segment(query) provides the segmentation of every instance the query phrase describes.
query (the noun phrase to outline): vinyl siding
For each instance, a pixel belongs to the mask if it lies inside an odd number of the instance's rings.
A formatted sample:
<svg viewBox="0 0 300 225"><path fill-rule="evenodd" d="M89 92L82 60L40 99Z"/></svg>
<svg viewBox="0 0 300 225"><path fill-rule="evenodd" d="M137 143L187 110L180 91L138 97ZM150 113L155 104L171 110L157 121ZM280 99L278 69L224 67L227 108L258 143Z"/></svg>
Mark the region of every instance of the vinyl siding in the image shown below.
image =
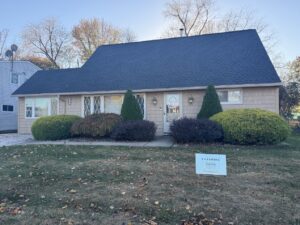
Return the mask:
<svg viewBox="0 0 300 225"><path fill-rule="evenodd" d="M19 87L36 72L39 68L33 64L27 61L14 61L13 66L11 61L0 61L0 131L11 130L17 130L17 122L18 102L17 97L10 95ZM15 111L11 112L2 111L2 105L12 105ZM18 84L11 83L12 72L19 74Z"/></svg>
<svg viewBox="0 0 300 225"><path fill-rule="evenodd" d="M157 127L157 131L156 134L159 135L163 135L163 127L164 117L163 119L164 113L164 93L160 92L156 92L158 93L147 93L146 96L146 119L155 123ZM155 97L157 100L157 105L153 105L152 100Z"/></svg>
<svg viewBox="0 0 300 225"><path fill-rule="evenodd" d="M279 87L259 87L255 88L241 88L242 94L242 104L223 104L222 106L224 110L235 108L259 108L277 113L279 113ZM164 94L167 92L154 92L146 94L146 99L145 103L146 107L146 119L154 122L157 127L157 135L163 135L164 117ZM195 118L201 107L205 90L199 90L197 91L181 91L177 93L182 93L182 117L188 117ZM81 116L82 110L82 95L76 95L74 96L60 96L59 107L59 114L68 114ZM34 120L35 119L25 119L24 98L19 98L19 108L21 109L19 112L19 133L30 133L31 126ZM155 96L157 100L157 104L153 106L152 100ZM188 101L189 97L193 97L194 101L191 105ZM71 101L67 100L70 98Z"/></svg>

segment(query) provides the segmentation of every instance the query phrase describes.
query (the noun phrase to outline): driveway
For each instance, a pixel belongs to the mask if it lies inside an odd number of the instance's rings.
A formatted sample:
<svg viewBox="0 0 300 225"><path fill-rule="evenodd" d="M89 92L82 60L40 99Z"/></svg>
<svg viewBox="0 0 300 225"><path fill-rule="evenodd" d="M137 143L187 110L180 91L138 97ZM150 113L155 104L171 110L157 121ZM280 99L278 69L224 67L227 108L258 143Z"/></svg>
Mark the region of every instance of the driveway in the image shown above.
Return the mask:
<svg viewBox="0 0 300 225"><path fill-rule="evenodd" d="M9 134L0 134L0 147L7 146L15 145L26 144L33 142L33 139L31 135L22 135L15 133L11 133Z"/></svg>

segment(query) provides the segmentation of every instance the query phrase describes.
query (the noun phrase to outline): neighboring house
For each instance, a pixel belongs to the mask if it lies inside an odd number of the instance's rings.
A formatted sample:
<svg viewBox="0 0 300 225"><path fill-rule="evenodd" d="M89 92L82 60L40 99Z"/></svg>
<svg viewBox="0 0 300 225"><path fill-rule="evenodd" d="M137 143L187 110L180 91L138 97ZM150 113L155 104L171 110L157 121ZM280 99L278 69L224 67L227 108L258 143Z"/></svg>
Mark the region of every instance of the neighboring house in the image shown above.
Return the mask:
<svg viewBox="0 0 300 225"><path fill-rule="evenodd" d="M200 110L206 86L212 84L216 86L224 110L231 108L259 108L279 113L279 88L281 82L256 31L252 30L241 31L176 38L101 46L81 68L39 71L13 94L19 97L19 133L30 133L31 126L34 120L41 116L61 114L71 114L78 115L83 117L92 113L107 112L120 113L124 92L130 88L136 95L144 114L144 118L154 122L157 126L157 136L169 132L169 127L172 120L182 117L195 117Z"/></svg>
<svg viewBox="0 0 300 225"><path fill-rule="evenodd" d="M14 91L18 88L37 71L41 69L40 68L28 61L0 61L0 132L15 131L17 130L17 122L18 100L16 96L11 96Z"/></svg>

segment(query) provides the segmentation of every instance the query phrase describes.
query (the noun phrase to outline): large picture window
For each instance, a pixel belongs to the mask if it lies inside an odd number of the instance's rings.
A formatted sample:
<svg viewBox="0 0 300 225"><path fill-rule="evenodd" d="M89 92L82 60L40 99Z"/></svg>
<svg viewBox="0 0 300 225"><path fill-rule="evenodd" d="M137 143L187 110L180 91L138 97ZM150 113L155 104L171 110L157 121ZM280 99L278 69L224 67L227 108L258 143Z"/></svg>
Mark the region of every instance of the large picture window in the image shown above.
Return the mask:
<svg viewBox="0 0 300 225"><path fill-rule="evenodd" d="M43 116L56 115L57 115L58 107L58 103L57 98L26 98L25 101L25 117L28 118L38 118Z"/></svg>
<svg viewBox="0 0 300 225"><path fill-rule="evenodd" d="M241 104L242 102L242 95L240 90L219 90L221 91L217 91L219 98L221 103L226 104Z"/></svg>

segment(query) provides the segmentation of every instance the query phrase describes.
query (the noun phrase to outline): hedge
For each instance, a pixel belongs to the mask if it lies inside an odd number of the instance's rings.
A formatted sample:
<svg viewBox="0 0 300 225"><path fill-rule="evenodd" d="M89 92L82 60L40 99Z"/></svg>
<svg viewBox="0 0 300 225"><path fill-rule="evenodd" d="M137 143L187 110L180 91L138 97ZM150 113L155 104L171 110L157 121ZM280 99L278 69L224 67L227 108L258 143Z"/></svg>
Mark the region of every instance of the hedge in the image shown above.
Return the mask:
<svg viewBox="0 0 300 225"><path fill-rule="evenodd" d="M48 116L42 117L36 120L33 124L31 129L33 137L37 140L57 140L66 139L71 137L71 133L70 130L73 123L81 119L80 118L79 116L69 115L57 115L55 116Z"/></svg>
<svg viewBox="0 0 300 225"><path fill-rule="evenodd" d="M214 122L207 119L199 119L185 118L181 118L183 119L176 120L171 124L170 128L171 134L178 143L202 143L215 142L222 141L223 137L223 131L221 126Z"/></svg>
<svg viewBox="0 0 300 225"><path fill-rule="evenodd" d="M235 144L250 145L258 144L259 145L271 144L275 144L284 141L288 136L290 132L290 128L286 121L279 116L275 113L259 109L233 109L223 112L219 113L211 117L211 121L212 120L218 123L223 127L224 133L224 142Z"/></svg>
<svg viewBox="0 0 300 225"><path fill-rule="evenodd" d="M155 136L156 128L155 124L153 122L145 120L138 120L134 121L126 121L119 124L115 129L111 137L116 140L119 141L149 141L153 140Z"/></svg>
<svg viewBox="0 0 300 225"><path fill-rule="evenodd" d="M111 135L111 133L117 124L121 122L121 118L119 115L112 113L102 113L98 114L93 114L86 117L74 123L71 129L71 132L73 136L82 137L90 137L95 138L106 137Z"/></svg>

